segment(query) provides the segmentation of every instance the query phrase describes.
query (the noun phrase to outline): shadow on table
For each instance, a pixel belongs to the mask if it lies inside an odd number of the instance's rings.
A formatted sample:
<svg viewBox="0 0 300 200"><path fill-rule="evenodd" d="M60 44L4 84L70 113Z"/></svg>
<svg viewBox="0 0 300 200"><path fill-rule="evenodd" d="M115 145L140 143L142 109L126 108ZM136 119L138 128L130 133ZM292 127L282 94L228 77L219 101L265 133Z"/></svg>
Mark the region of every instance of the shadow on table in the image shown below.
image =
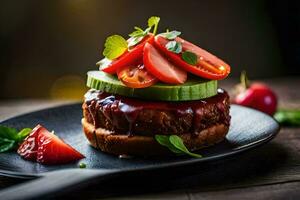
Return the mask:
<svg viewBox="0 0 300 200"><path fill-rule="evenodd" d="M286 148L276 143L270 143L253 151L246 152L232 158L204 164L172 169L162 170L144 173L137 172L103 182L100 184L93 184L89 185L84 189L62 197L61 199L75 198L79 194L87 199L92 198L108 196L114 196L136 194L143 194L157 192L177 190L181 190L190 191L195 190L200 191L219 190L229 188L235 188L256 185L270 184L270 183L278 181L277 172L284 168L288 156Z"/></svg>

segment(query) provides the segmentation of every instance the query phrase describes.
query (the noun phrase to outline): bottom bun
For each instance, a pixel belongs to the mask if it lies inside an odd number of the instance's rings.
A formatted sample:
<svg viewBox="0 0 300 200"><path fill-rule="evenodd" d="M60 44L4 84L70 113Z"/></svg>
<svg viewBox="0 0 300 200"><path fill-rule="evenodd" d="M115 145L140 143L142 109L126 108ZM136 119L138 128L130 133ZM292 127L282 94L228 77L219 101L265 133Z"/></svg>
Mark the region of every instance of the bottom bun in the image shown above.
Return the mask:
<svg viewBox="0 0 300 200"><path fill-rule="evenodd" d="M95 129L95 126L87 122L83 117L82 121L83 129L86 136L92 146L104 152L117 155L128 155L149 156L172 155L172 153L166 147L162 146L152 137L135 135L133 136L118 134L102 128ZM179 135L182 139L187 148L191 151L194 151L206 147L210 146L222 141L225 137L229 129L229 127L224 124L216 124L196 134L187 133L185 134Z"/></svg>

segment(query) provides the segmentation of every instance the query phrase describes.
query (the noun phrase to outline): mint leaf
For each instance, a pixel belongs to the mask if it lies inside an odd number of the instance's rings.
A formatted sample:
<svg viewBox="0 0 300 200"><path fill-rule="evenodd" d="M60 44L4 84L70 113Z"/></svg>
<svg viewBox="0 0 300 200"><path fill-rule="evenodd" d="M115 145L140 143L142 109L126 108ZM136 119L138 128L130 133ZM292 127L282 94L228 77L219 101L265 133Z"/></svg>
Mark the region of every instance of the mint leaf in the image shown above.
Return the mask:
<svg viewBox="0 0 300 200"><path fill-rule="evenodd" d="M169 40L173 40L182 33L180 32L175 30L170 32L168 30L164 33L161 33L160 35Z"/></svg>
<svg viewBox="0 0 300 200"><path fill-rule="evenodd" d="M148 27L153 27L154 25L154 29L152 33L155 35L157 31L159 20L160 22L160 17L154 16L153 16L149 18L148 21Z"/></svg>
<svg viewBox="0 0 300 200"><path fill-rule="evenodd" d="M122 36L118 35L113 35L109 37L106 40L105 45L104 43L105 48L103 52L103 55L108 59L112 60L117 58L123 54L127 49L128 44L127 43L127 42Z"/></svg>
<svg viewBox="0 0 300 200"><path fill-rule="evenodd" d="M182 54L182 59L187 63L191 65L196 65L197 63L197 55L192 52L188 51L184 52Z"/></svg>
<svg viewBox="0 0 300 200"><path fill-rule="evenodd" d="M203 157L201 155L193 153L188 150L184 144L182 140L179 136L175 135L171 135L169 138L170 143L175 147L185 153L193 157L199 158Z"/></svg>
<svg viewBox="0 0 300 200"><path fill-rule="evenodd" d="M155 138L157 142L161 145L166 147L170 149L169 150L173 152L173 153L180 154L183 152L179 150L172 145L169 140L169 136L165 135L155 135Z"/></svg>
<svg viewBox="0 0 300 200"><path fill-rule="evenodd" d="M22 129L17 135L17 138L19 139L16 139L20 142L21 142L29 135L32 130L31 128L26 128Z"/></svg>
<svg viewBox="0 0 300 200"><path fill-rule="evenodd" d="M4 138L0 138L0 153L2 153L10 150L14 148L15 144L15 141L13 140L8 139Z"/></svg>
<svg viewBox="0 0 300 200"><path fill-rule="evenodd" d="M181 53L182 49L182 47L181 43L175 41L171 41L166 44L166 48L170 51L179 54L177 53Z"/></svg>

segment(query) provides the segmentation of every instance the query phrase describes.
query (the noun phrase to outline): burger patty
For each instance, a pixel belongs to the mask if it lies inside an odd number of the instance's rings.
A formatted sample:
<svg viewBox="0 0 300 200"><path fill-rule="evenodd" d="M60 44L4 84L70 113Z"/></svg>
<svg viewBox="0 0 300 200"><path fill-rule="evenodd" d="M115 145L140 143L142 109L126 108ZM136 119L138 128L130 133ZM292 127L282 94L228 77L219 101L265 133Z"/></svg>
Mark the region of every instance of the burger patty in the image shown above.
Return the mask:
<svg viewBox="0 0 300 200"><path fill-rule="evenodd" d="M229 98L227 92L219 88L217 95L205 99L193 101L173 102L151 101L142 100L115 95L96 90L89 90L85 95L85 100L82 107L85 120L95 126L95 128L103 128L114 133L130 135L137 135L152 136L156 134L161 134L172 135L170 134L180 135L188 133L195 134L199 133L203 130L217 124L223 124L228 127L230 123L229 107L230 109Z"/></svg>

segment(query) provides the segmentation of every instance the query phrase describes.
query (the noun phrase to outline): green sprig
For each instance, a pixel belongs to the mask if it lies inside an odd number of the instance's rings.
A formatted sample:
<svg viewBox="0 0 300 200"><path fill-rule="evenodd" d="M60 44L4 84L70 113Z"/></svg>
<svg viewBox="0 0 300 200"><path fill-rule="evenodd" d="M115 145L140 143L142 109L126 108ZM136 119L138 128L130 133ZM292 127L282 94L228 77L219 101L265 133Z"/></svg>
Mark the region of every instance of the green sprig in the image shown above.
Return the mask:
<svg viewBox="0 0 300 200"><path fill-rule="evenodd" d="M160 19L160 17L154 16L153 16L149 18L148 21L148 27L154 27L154 29L152 33L155 35L156 35L157 30Z"/></svg>
<svg viewBox="0 0 300 200"><path fill-rule="evenodd" d="M2 153L17 148L20 143L27 137L32 130L33 129L27 128L25 128L20 131L18 131L14 128L9 127L5 126L0 126L0 153Z"/></svg>
<svg viewBox="0 0 300 200"><path fill-rule="evenodd" d="M176 154L180 155L181 154L186 154L193 157L199 158L203 157L201 155L194 153L190 152L184 144L182 139L179 136L175 135L169 135L171 136L165 135L155 135L155 138L157 142L161 145L166 147L171 151Z"/></svg>

